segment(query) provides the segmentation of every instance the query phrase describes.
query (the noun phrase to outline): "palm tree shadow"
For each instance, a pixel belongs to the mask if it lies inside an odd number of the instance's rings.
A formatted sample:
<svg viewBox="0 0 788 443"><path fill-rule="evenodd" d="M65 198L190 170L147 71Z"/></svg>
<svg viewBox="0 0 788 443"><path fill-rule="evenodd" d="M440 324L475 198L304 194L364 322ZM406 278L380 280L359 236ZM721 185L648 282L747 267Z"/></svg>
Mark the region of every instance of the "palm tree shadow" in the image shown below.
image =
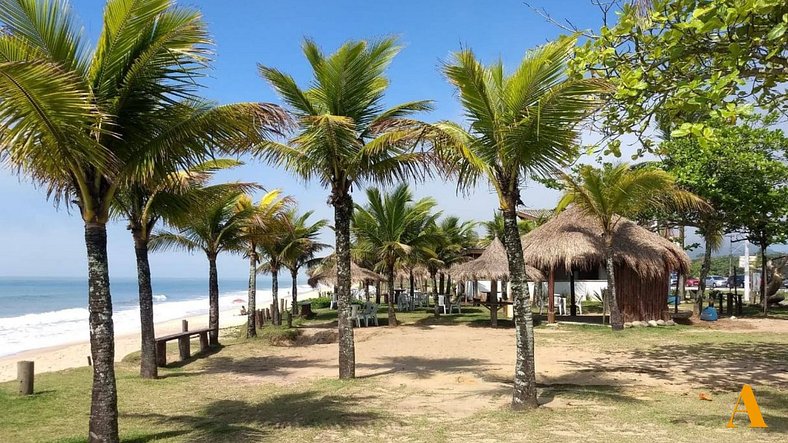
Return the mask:
<svg viewBox="0 0 788 443"><path fill-rule="evenodd" d="M271 429L282 428L305 428L331 426L336 428L351 429L383 419L380 414L369 410L365 404L373 398L364 396L326 395L316 391L303 392L275 395L261 402L251 402L236 400L219 400L209 404L198 415L173 415L156 413L136 414L125 414L126 417L142 419L165 427L189 429L187 440L194 442L211 442L219 440L238 441L257 441L271 436Z"/></svg>

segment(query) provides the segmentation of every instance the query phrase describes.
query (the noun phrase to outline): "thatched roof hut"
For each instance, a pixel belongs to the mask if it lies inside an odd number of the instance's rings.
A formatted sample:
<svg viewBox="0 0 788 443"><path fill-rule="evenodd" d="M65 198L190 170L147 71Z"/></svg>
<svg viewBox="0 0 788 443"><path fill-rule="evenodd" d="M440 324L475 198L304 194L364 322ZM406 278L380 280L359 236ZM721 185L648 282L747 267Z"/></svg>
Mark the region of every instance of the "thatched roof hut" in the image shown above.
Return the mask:
<svg viewBox="0 0 788 443"><path fill-rule="evenodd" d="M667 318L667 295L670 271L687 274L690 268L690 261L683 249L670 241L640 226L628 219L621 217L615 227L613 241L617 299L627 321ZM577 208L571 207L522 237L525 262L549 273L559 270L568 272L592 269L605 265L604 241L601 228L594 219Z"/></svg>
<svg viewBox="0 0 788 443"><path fill-rule="evenodd" d="M509 278L509 272L507 254L503 243L496 237L484 251L479 258L452 266L448 272L452 277L458 280L491 279L492 280L503 280ZM528 280L535 281L543 281L545 278L541 271L531 266L526 265L526 276Z"/></svg>
<svg viewBox="0 0 788 443"><path fill-rule="evenodd" d="M337 269L336 260L332 258L327 258L324 263L308 271L309 278L307 283L314 288L320 283L331 286L336 285ZM351 281L354 283L364 282L368 280L376 281L383 280L379 274L359 266L351 261Z"/></svg>

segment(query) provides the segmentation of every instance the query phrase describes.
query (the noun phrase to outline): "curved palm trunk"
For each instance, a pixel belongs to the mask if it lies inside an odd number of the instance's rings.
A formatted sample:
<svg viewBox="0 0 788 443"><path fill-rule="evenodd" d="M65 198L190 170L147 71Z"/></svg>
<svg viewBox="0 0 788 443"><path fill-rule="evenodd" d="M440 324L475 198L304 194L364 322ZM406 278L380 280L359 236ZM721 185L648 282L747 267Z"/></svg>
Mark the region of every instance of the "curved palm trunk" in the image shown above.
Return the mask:
<svg viewBox="0 0 788 443"><path fill-rule="evenodd" d="M248 314L247 323L247 337L257 337L256 331L257 327L256 322L256 281L258 257L253 248L251 248L249 252L249 274L248 287L247 316Z"/></svg>
<svg viewBox="0 0 788 443"><path fill-rule="evenodd" d="M434 314L435 318L440 318L439 301L439 297L437 285L437 272L431 272L430 275L432 286L432 290L434 306Z"/></svg>
<svg viewBox="0 0 788 443"><path fill-rule="evenodd" d="M388 308L387 315L388 313L388 327L394 327L398 326L395 312L393 303L395 298L394 287L395 277L394 268L394 264L390 264L392 265L387 265L386 271L387 283L389 287Z"/></svg>
<svg viewBox="0 0 788 443"><path fill-rule="evenodd" d="M272 267L271 273L272 275L272 301L273 307L272 311L273 323L276 325L281 325L281 314L279 311L278 288L278 267Z"/></svg>
<svg viewBox="0 0 788 443"><path fill-rule="evenodd" d="M525 266L521 242L517 225L516 204L518 198L510 198L508 208L502 211L504 220L504 242L507 254L513 304L516 342L516 357L512 408L516 410L538 407L535 374L534 341L533 321L529 299L528 287L525 281Z"/></svg>
<svg viewBox="0 0 788 443"><path fill-rule="evenodd" d="M335 195L333 202L335 213L335 230L336 238L335 251L337 258L337 284L336 289L337 297L338 319L339 365L339 379L345 379L355 378L355 353L353 328L349 318L350 314L351 259L350 252L350 224L352 216L353 206L352 198L346 191L339 195Z"/></svg>
<svg viewBox="0 0 788 443"><path fill-rule="evenodd" d="M298 273L298 269L291 269L291 287L292 285L291 292L292 296L291 297L291 308L293 316L297 316L299 314L298 307L299 307L298 302L297 277Z"/></svg>
<svg viewBox="0 0 788 443"><path fill-rule="evenodd" d="M705 299L706 281L710 268L712 248L708 237L704 237L705 241L705 245L704 256L700 271L698 287L694 310L694 315L699 316L701 312L704 308L703 304Z"/></svg>
<svg viewBox="0 0 788 443"><path fill-rule="evenodd" d="M207 253L209 264L209 327L211 330L209 334L209 341L212 346L218 345L219 311L219 299L218 276L216 262L217 258L217 254L213 253Z"/></svg>
<svg viewBox="0 0 788 443"><path fill-rule="evenodd" d="M114 329L112 317L112 306L108 268L106 226L102 223L85 223L85 240L88 263L89 289L89 316L91 355L93 362L92 396L89 426L89 442L119 442L118 427L117 392L114 368Z"/></svg>
<svg viewBox="0 0 788 443"><path fill-rule="evenodd" d="M140 317L141 345L140 375L143 378L154 379L158 376L156 357L155 335L153 309L153 294L149 261L148 243L139 229L132 229L132 235L134 240L138 281L138 290Z"/></svg>

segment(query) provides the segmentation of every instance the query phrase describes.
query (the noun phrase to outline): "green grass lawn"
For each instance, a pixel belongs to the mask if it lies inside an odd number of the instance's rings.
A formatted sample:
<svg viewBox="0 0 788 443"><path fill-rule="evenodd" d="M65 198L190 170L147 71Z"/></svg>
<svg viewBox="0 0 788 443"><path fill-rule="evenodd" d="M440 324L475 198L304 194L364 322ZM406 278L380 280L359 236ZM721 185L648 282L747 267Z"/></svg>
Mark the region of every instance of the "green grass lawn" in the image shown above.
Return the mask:
<svg viewBox="0 0 788 443"><path fill-rule="evenodd" d="M788 428L788 388L768 384L768 374L753 374L756 394L769 429L748 429L745 417L739 418L737 430L724 428L737 396L737 386L709 389L713 401L700 401L696 395L627 386L554 384L540 386L540 402L561 398L551 406L524 413L514 413L504 407L483 409L463 419L437 416L428 409L416 410L398 407L399 402L413 395L430 395L403 384L389 383L386 376L346 381L322 378L291 383L248 383L234 370L233 362L274 351L271 344L288 339L294 333L278 328L266 328L259 339L227 339L224 347L203 358L162 369L160 380L140 380L134 354L117 365L121 438L127 442L167 441L171 442L320 441L569 441L784 441ZM685 371L681 360L691 353L708 359L708 370L733 370L744 358L785 363L785 338L774 334L750 333L698 332L689 327L631 329L618 334L597 326L563 325L558 332L537 334L537 348L555 345L595 349L615 358L617 351L631 351L645 358L666 361L673 371ZM85 442L89 412L91 372L88 367L36 375L36 395L22 399L15 394L16 382L0 383L0 442ZM487 309L470 307L461 314L434 319L427 311L396 314L405 327L462 324L486 327L490 319ZM301 325L308 328L335 320L335 312L318 309L318 317ZM504 403L510 394L507 387L495 394ZM696 376L701 380L709 375L700 370ZM385 323L385 309L379 316Z"/></svg>

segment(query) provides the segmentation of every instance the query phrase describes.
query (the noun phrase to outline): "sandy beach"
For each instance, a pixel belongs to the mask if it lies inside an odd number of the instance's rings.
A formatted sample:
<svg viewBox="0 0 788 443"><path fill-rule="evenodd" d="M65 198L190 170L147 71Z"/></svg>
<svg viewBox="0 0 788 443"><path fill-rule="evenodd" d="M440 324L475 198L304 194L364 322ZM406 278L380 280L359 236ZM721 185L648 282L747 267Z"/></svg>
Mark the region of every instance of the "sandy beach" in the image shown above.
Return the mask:
<svg viewBox="0 0 788 443"><path fill-rule="evenodd" d="M67 344L31 350L0 357L0 382L16 379L17 362L23 360L34 360L36 373L49 372L84 366L88 364L87 358L90 354L90 346L88 341L80 341ZM181 320L186 319L189 323L190 330L207 327L208 323L208 313L201 315L157 323L155 327L156 337L181 331ZM115 335L115 360L120 361L127 355L140 349L140 337L138 332ZM239 315L240 305L230 310L224 310L220 312L220 328L236 326L246 323L246 316ZM316 295L316 291L310 291L299 294L299 299L307 299ZM289 296L281 297L289 301Z"/></svg>

